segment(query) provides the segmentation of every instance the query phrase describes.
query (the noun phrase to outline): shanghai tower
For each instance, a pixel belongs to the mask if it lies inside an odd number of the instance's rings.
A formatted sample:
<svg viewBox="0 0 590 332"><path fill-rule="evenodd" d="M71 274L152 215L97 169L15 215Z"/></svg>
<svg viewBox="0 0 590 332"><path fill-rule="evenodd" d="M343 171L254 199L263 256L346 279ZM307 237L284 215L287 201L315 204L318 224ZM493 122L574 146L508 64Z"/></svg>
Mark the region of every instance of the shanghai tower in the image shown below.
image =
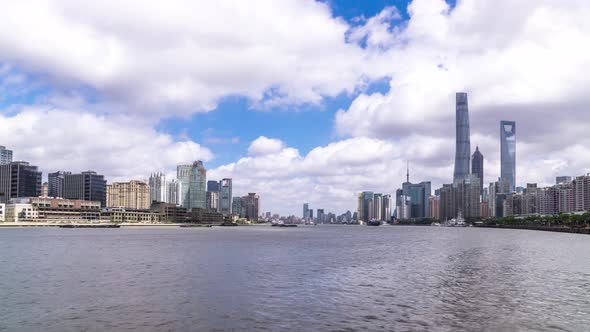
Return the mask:
<svg viewBox="0 0 590 332"><path fill-rule="evenodd" d="M467 93L459 92L456 95L456 149L454 173L454 181L459 181L468 177L470 173L470 136L469 117L468 108Z"/></svg>

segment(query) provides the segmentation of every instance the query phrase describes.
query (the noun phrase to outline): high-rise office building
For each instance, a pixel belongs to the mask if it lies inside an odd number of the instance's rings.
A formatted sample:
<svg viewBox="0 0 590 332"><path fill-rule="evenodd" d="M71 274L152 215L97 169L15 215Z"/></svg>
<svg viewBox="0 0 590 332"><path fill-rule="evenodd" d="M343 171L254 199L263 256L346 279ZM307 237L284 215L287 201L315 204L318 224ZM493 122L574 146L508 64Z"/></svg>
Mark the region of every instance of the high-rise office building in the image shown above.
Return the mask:
<svg viewBox="0 0 590 332"><path fill-rule="evenodd" d="M303 206L303 213L302 217L304 220L308 219L309 209L309 205L308 203L304 203Z"/></svg>
<svg viewBox="0 0 590 332"><path fill-rule="evenodd" d="M225 215L229 215L232 214L232 178L223 178L219 183L219 212Z"/></svg>
<svg viewBox="0 0 590 332"><path fill-rule="evenodd" d="M322 224L326 222L325 217L326 217L323 209L317 209L317 222L318 224Z"/></svg>
<svg viewBox="0 0 590 332"><path fill-rule="evenodd" d="M220 201L219 196L219 192L217 191L207 191L206 196L206 205L208 210L217 211L219 210L219 203Z"/></svg>
<svg viewBox="0 0 590 332"><path fill-rule="evenodd" d="M107 185L107 207L119 207L131 209L150 209L150 186L146 183L142 181L133 180L128 182L117 182Z"/></svg>
<svg viewBox="0 0 590 332"><path fill-rule="evenodd" d="M373 197L373 210L374 208L373 214L373 218L377 220L382 220L382 216L383 210L382 212L383 206L383 195L379 193L375 193Z"/></svg>
<svg viewBox="0 0 590 332"><path fill-rule="evenodd" d="M484 156L479 150L478 146L476 146L476 149L472 157L472 174L476 175L480 180L480 190L483 190L480 194L480 196L483 192L484 174Z"/></svg>
<svg viewBox="0 0 590 332"><path fill-rule="evenodd" d="M387 222L391 221L392 211L392 204L393 204L392 200L392 196L390 194L386 194L382 196L382 207L381 220Z"/></svg>
<svg viewBox="0 0 590 332"><path fill-rule="evenodd" d="M409 182L402 183L402 190L403 196L409 198L411 206L409 213L412 219L419 218L430 218L430 211L428 199L432 195L431 186L431 182L426 181L417 184L413 184Z"/></svg>
<svg viewBox="0 0 590 332"><path fill-rule="evenodd" d="M41 195L42 187L42 173L38 170L37 166L31 166L28 162L18 161L2 165L0 165L0 203L5 203L12 198L27 197L37 197Z"/></svg>
<svg viewBox="0 0 590 332"><path fill-rule="evenodd" d="M48 176L48 197L60 198L64 197L64 183L66 174L71 174L71 172L57 171L59 172L49 173Z"/></svg>
<svg viewBox="0 0 590 332"><path fill-rule="evenodd" d="M9 164L13 161L13 152L12 150L8 150L5 146L0 146L0 165L4 165Z"/></svg>
<svg viewBox="0 0 590 332"><path fill-rule="evenodd" d="M90 201L100 201L102 207L106 207L106 181L103 176L93 171L86 171L78 174L73 174L69 172L64 172L64 183L63 198L70 199L74 199Z"/></svg>
<svg viewBox="0 0 590 332"><path fill-rule="evenodd" d="M181 165L177 166L177 176L179 183L179 204L188 209L198 208L205 209L206 207L206 170L202 162L203 161L196 161L191 165Z"/></svg>
<svg viewBox="0 0 590 332"><path fill-rule="evenodd" d="M259 216L260 206L260 199L259 195L249 192L247 196L243 196L241 200L242 202L242 206L244 217L248 219L257 221Z"/></svg>
<svg viewBox="0 0 590 332"><path fill-rule="evenodd" d="M501 150L501 178L506 179L509 184L509 188L510 192L514 192L516 183L515 173L516 157L516 125L514 121L501 121L500 126Z"/></svg>
<svg viewBox="0 0 590 332"><path fill-rule="evenodd" d="M207 191L210 192L219 192L220 190L220 182L212 180L208 180L210 181L207 181Z"/></svg>
<svg viewBox="0 0 590 332"><path fill-rule="evenodd" d="M246 216L245 215L245 211L244 213L242 206L242 198L240 197L234 197L232 203L232 213L237 216L242 217Z"/></svg>
<svg viewBox="0 0 590 332"><path fill-rule="evenodd" d="M374 196L373 192L365 192L359 193L358 200L358 215L359 221L368 222L374 219L374 209L373 200Z"/></svg>
<svg viewBox="0 0 590 332"><path fill-rule="evenodd" d="M470 147L470 130L469 121L468 102L467 93L459 92L456 95L456 148L454 172L454 180L460 180L466 178L470 173L470 156L471 152Z"/></svg>
<svg viewBox="0 0 590 332"><path fill-rule="evenodd" d="M171 181L167 183L167 201L165 202L172 204L179 204L179 183L177 180L173 179Z"/></svg>
<svg viewBox="0 0 590 332"><path fill-rule="evenodd" d="M45 182L42 184L42 188L41 197L49 197L48 190L48 184L49 183Z"/></svg>
<svg viewBox="0 0 590 332"><path fill-rule="evenodd" d="M157 172L159 173L151 173L149 180L149 187L150 193L149 198L150 202L168 202L168 188L165 174Z"/></svg>
<svg viewBox="0 0 590 332"><path fill-rule="evenodd" d="M557 176L556 179L556 184L564 184L571 183L572 181L572 177L570 176Z"/></svg>

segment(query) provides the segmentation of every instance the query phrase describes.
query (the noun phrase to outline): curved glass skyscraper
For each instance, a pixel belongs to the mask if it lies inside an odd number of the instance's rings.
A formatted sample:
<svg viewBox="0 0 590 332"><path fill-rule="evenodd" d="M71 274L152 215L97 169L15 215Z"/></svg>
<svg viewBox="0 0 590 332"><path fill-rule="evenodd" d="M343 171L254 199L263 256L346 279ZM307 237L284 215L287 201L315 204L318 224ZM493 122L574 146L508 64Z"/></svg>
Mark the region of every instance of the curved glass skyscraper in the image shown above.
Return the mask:
<svg viewBox="0 0 590 332"><path fill-rule="evenodd" d="M462 180L468 177L470 173L470 136L469 117L468 108L467 93L459 92L456 95L456 150L454 174L454 181Z"/></svg>
<svg viewBox="0 0 590 332"><path fill-rule="evenodd" d="M500 125L501 137L501 178L509 183L510 192L515 192L515 180L516 146L516 142L515 129L516 125L514 121L501 121Z"/></svg>

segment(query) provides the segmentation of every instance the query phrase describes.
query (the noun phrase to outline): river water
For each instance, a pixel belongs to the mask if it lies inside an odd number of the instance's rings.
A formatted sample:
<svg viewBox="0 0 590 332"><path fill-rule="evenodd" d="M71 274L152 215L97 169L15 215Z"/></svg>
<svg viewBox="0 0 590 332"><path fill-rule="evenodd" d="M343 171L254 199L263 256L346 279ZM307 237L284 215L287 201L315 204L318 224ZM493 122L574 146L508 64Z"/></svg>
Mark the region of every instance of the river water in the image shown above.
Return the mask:
<svg viewBox="0 0 590 332"><path fill-rule="evenodd" d="M583 235L515 230L466 228L334 226L280 228L254 226L246 227L199 229L124 229L0 229L0 331L264 331L590 331L590 237Z"/></svg>

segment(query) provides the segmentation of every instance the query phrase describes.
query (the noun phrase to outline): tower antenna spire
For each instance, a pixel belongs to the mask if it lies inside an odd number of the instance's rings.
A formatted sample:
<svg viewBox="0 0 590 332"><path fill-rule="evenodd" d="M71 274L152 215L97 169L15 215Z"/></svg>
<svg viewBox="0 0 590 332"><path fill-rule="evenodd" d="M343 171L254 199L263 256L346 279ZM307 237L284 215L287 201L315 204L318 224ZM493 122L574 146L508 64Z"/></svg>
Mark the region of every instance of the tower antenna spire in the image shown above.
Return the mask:
<svg viewBox="0 0 590 332"><path fill-rule="evenodd" d="M410 177L409 172L409 159L407 162L407 183L411 182L409 180L409 175Z"/></svg>

